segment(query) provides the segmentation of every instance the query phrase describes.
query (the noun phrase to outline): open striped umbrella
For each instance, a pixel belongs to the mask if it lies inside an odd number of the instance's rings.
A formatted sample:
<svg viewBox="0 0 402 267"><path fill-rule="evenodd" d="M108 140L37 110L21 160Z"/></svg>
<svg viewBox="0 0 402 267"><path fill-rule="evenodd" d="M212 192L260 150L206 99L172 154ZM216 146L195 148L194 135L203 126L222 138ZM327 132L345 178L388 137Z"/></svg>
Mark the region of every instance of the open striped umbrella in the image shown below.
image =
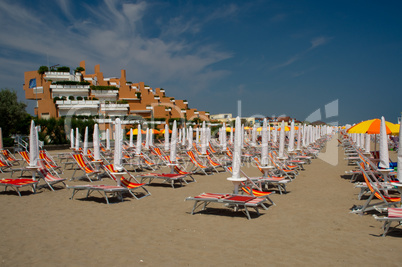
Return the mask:
<svg viewBox="0 0 402 267"><path fill-rule="evenodd" d="M373 119L361 122L353 126L347 130L347 133L361 133L376 134L380 134L381 119ZM395 125L393 123L389 122L386 121L385 124L386 134L390 134L392 133L392 129L395 129Z"/></svg>

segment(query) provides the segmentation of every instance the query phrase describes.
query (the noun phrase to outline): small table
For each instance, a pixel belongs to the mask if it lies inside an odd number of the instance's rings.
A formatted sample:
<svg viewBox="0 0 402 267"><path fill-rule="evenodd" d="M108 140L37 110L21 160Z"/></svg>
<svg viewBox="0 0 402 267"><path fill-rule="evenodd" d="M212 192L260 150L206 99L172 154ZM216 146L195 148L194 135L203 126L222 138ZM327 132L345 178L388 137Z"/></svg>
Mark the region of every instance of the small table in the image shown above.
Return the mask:
<svg viewBox="0 0 402 267"><path fill-rule="evenodd" d="M268 166L260 166L260 167L264 172L263 177L266 178L268 177L268 171L275 168L275 167L271 165L266 165Z"/></svg>
<svg viewBox="0 0 402 267"><path fill-rule="evenodd" d="M388 180L389 176L388 178L389 173L394 171L394 169L379 169L381 168L377 169L383 176L385 182L388 182L389 178Z"/></svg>

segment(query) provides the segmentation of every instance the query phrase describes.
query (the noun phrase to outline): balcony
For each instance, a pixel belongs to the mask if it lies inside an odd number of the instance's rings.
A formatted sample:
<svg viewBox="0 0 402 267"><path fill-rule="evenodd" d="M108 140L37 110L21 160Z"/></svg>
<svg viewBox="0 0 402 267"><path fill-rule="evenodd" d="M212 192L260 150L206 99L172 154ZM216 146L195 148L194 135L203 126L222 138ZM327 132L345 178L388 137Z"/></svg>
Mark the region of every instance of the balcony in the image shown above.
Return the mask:
<svg viewBox="0 0 402 267"><path fill-rule="evenodd" d="M104 111L122 111L127 112L127 111L129 108L129 104L101 104L101 110Z"/></svg>
<svg viewBox="0 0 402 267"><path fill-rule="evenodd" d="M78 101L74 100L73 101L69 100L56 100L56 105L59 111L59 116L74 115L86 115L88 116L93 115L97 115L99 105L99 101L87 100Z"/></svg>
<svg viewBox="0 0 402 267"><path fill-rule="evenodd" d="M77 73L74 75L68 72L45 72L45 76L44 78L45 80L60 81L68 80L71 81L79 81L81 78L82 73Z"/></svg>
<svg viewBox="0 0 402 267"><path fill-rule="evenodd" d="M63 95L86 95L87 97L89 90L90 86L88 85L50 85L50 89L52 90L53 96L53 97Z"/></svg>
<svg viewBox="0 0 402 267"><path fill-rule="evenodd" d="M97 98L102 99L117 99L117 96L119 91L117 90L91 90L91 94Z"/></svg>

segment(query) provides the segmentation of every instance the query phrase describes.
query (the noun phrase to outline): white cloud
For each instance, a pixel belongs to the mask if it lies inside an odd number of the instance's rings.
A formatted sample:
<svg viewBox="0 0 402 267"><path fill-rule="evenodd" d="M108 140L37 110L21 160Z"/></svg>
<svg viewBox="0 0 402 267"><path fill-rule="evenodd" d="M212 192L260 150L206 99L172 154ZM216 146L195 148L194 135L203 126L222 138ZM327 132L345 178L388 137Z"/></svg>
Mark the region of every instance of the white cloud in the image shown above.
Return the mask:
<svg viewBox="0 0 402 267"><path fill-rule="evenodd" d="M308 53L312 50L318 47L328 43L332 38L333 37L324 37L320 36L322 37L316 37L314 38L310 41L311 45L309 48L291 57L286 61L282 63L276 65L271 68L272 70L275 69L282 68L290 65L300 60ZM298 76L302 75L302 73L298 73L297 77Z"/></svg>
<svg viewBox="0 0 402 267"><path fill-rule="evenodd" d="M313 49L319 46L321 46L329 42L329 41L333 38L327 37L319 36L321 37L316 37L311 40L311 45L310 49Z"/></svg>
<svg viewBox="0 0 402 267"><path fill-rule="evenodd" d="M8 1L0 3L0 22L3 28L0 32L0 48L11 50L24 56L21 61L30 61L31 65L46 65L47 62L38 61L38 58L49 59L51 65L57 63L75 68L81 60L86 60L87 68L92 64L100 64L105 76L120 76L120 69L127 69L127 78L134 82L143 81L157 87L164 87L164 83L192 85L197 84L193 88L203 89L217 79L227 74L225 70L214 70L211 65L231 57L230 53L220 51L212 44L200 44L184 37L180 38L166 38L164 34L156 35L147 32L155 25L144 25L144 16L157 16L146 2L129 3L113 0L106 0L98 6L83 5L74 9L85 8L87 15L81 17L72 10L67 1L59 0L57 4L66 18L62 18L52 10L39 10L32 16L33 11L26 5ZM190 29L194 31L197 27L202 28L201 20L195 20L180 17L171 19L176 22L169 25L165 32L175 32L179 36ZM223 15L228 16L237 10L233 5ZM22 69L15 66L15 71L23 72L38 69ZM180 21L186 26L180 26Z"/></svg>

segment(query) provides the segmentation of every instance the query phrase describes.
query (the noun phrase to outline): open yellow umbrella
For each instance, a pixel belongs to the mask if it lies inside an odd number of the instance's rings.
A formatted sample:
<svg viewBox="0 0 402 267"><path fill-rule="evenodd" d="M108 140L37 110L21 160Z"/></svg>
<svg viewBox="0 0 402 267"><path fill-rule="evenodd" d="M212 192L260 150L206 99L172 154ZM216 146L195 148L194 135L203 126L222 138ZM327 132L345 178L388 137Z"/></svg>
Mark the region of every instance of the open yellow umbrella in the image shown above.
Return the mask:
<svg viewBox="0 0 402 267"><path fill-rule="evenodd" d="M380 130L381 120L379 119L371 119L373 120L369 120L361 122L353 126L347 130L347 133L359 133L376 134L380 134ZM393 123L385 121L386 127L386 132L387 134L391 134L392 132L391 128L395 130L395 126Z"/></svg>
<svg viewBox="0 0 402 267"><path fill-rule="evenodd" d="M257 133L258 132L262 131L262 127L258 127L257 129ZM273 130L273 127L267 127L267 129Z"/></svg>
<svg viewBox="0 0 402 267"><path fill-rule="evenodd" d="M163 130L159 131L159 133L164 134L165 133L165 129L161 129ZM172 133L172 130L169 129L169 133Z"/></svg>
<svg viewBox="0 0 402 267"><path fill-rule="evenodd" d="M150 130L153 134L157 134L161 133L161 132L155 129L150 129Z"/></svg>
<svg viewBox="0 0 402 267"><path fill-rule="evenodd" d="M138 129L137 128L132 130L133 134L133 135L137 135L138 133ZM141 129L141 133L144 134L147 132L143 130L142 131ZM128 131L126 135L129 135L130 134L130 130L129 133Z"/></svg>
<svg viewBox="0 0 402 267"><path fill-rule="evenodd" d="M290 127L288 126L286 126L284 127L285 131L290 131ZM300 128L297 126L296 125L294 129L297 130ZM278 131L282 130L280 129L282 128L278 128Z"/></svg>
<svg viewBox="0 0 402 267"><path fill-rule="evenodd" d="M231 127L226 127L226 132L231 132Z"/></svg>

